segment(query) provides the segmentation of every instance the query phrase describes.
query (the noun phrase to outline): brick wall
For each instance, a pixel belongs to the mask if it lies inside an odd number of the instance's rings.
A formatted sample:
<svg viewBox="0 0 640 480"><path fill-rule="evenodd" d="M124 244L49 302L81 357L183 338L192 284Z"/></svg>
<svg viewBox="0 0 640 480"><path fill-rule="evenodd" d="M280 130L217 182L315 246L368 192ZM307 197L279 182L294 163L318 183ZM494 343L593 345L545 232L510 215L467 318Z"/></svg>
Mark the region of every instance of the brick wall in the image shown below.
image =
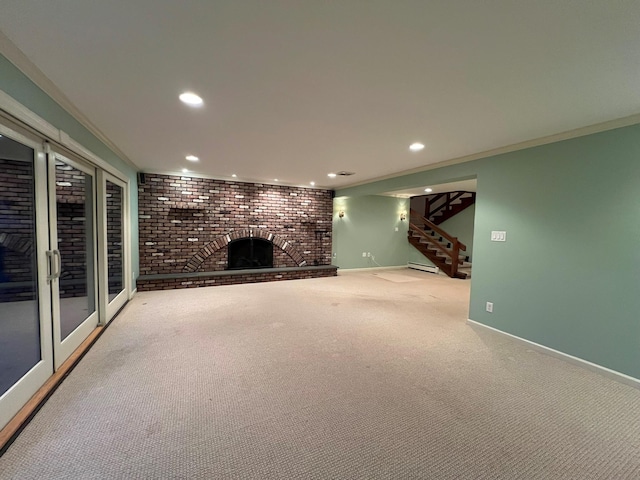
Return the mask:
<svg viewBox="0 0 640 480"><path fill-rule="evenodd" d="M62 162L56 161L56 191L58 238L58 246L63 259L63 268L60 280L60 297L73 297L86 295L87 256L86 247L87 236L86 227L86 195L92 180L82 172ZM123 231L122 218L123 192L121 187L107 181L106 188L107 244L108 280L109 294L117 294L124 288L123 269Z"/></svg>
<svg viewBox="0 0 640 480"><path fill-rule="evenodd" d="M17 301L35 298L33 287L21 287L13 284L34 281L35 268L33 250L35 239L35 216L33 166L30 162L1 159L0 165L0 245L3 264L3 270L0 274L0 282L6 285L0 292L0 301ZM58 227L58 247L64 262L60 280L60 294L62 298L86 295L86 257L85 174L61 162L56 162L56 204Z"/></svg>
<svg viewBox="0 0 640 480"><path fill-rule="evenodd" d="M58 245L62 259L62 269L59 284L60 298L66 298L83 296L87 295L87 246L86 195L90 194L90 207L93 208L92 202L93 196L90 190L91 178L84 173L60 161L56 161L56 197Z"/></svg>
<svg viewBox="0 0 640 480"><path fill-rule="evenodd" d="M140 275L182 273L190 260L211 242L225 234L244 229L257 229L263 232L269 232L289 245L292 252L298 252L308 265L331 265L332 191L314 189L151 174L145 174L145 183L139 185L139 207ZM206 257L198 265L197 271L215 271L227 269L227 251L225 247L206 249ZM300 263L274 244L274 268L295 266Z"/></svg>
<svg viewBox="0 0 640 480"><path fill-rule="evenodd" d="M111 295L119 293L124 288L123 267L123 230L122 219L123 197L123 191L121 187L108 181L106 183L106 204L107 226L107 245L108 267L108 293Z"/></svg>
<svg viewBox="0 0 640 480"><path fill-rule="evenodd" d="M33 163L0 158L0 263L0 284L4 284L0 291L0 302L7 302L34 299L35 284L23 286L24 282L35 282L35 258L33 250L35 239L34 176Z"/></svg>

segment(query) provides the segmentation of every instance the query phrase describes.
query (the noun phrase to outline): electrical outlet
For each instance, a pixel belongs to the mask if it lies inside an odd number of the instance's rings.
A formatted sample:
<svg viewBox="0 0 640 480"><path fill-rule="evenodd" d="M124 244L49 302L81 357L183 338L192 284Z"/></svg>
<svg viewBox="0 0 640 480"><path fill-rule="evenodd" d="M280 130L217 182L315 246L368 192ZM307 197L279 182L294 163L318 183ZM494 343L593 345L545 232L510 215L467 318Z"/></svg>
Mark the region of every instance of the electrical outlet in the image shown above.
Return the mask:
<svg viewBox="0 0 640 480"><path fill-rule="evenodd" d="M398 232L399 231L398 227L395 227L395 231Z"/></svg>
<svg viewBox="0 0 640 480"><path fill-rule="evenodd" d="M490 313L493 313L493 302L486 302L486 311Z"/></svg>
<svg viewBox="0 0 640 480"><path fill-rule="evenodd" d="M366 256L366 252L362 252L362 257L365 257L366 259L367 254Z"/></svg>
<svg viewBox="0 0 640 480"><path fill-rule="evenodd" d="M369 252L367 252L367 257L371 257L371 253Z"/></svg>

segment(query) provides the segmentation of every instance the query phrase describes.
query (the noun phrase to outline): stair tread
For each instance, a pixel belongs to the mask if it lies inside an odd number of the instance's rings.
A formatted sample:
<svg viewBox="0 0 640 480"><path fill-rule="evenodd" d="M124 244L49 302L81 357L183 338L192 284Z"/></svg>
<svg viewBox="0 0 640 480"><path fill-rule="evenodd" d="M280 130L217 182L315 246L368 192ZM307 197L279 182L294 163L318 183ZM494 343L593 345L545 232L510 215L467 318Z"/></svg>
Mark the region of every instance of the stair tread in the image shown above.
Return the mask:
<svg viewBox="0 0 640 480"><path fill-rule="evenodd" d="M468 256L463 254L458 255L457 273L453 273L452 261L450 256L445 253L442 249L451 249L451 243L434 230L428 228L424 230L420 227L422 223L420 219L413 216L411 225L407 236L408 240L416 249L424 254L428 258L446 274L451 277L464 279L470 277L469 273L471 269L471 263L466 260ZM466 271L459 272L460 269L466 269Z"/></svg>

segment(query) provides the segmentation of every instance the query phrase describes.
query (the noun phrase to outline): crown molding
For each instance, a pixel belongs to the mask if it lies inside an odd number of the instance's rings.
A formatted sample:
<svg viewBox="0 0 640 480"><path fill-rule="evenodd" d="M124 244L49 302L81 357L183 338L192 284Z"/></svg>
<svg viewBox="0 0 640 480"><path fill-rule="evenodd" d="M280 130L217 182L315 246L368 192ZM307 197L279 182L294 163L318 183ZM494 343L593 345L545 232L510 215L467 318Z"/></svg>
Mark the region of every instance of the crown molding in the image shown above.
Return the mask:
<svg viewBox="0 0 640 480"><path fill-rule="evenodd" d="M336 190L342 190L363 185L371 184L376 182L431 170L481 159L502 154L508 153L580 137L637 124L640 124L640 114L633 115L567 131L488 150L435 163L402 171L347 185L336 188Z"/></svg>
<svg viewBox="0 0 640 480"><path fill-rule="evenodd" d="M105 135L99 128L90 121L56 85L23 53L4 33L0 31L0 53L4 56L17 68L33 82L85 128L112 151L122 160L135 170L141 169Z"/></svg>
<svg viewBox="0 0 640 480"><path fill-rule="evenodd" d="M241 177L219 176L199 173L191 171L185 172L178 170L146 169L143 169L138 172L140 173L182 177L189 178L197 178L221 181L237 183L246 183L264 185L299 188L324 191L330 191L333 189L319 185L314 186L294 183L282 182L266 181L249 177Z"/></svg>

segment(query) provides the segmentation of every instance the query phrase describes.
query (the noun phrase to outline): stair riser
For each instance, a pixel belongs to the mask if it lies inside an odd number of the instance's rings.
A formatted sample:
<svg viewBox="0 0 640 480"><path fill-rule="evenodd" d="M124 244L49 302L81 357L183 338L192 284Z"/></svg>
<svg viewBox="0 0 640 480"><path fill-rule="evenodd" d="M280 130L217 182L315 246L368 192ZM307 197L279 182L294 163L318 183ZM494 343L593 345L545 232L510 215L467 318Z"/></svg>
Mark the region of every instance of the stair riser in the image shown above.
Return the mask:
<svg viewBox="0 0 640 480"><path fill-rule="evenodd" d="M410 231L408 237L408 241L419 251L428 258L446 274L451 277L463 279L467 278L467 274L459 271L454 275L452 275L452 270L451 259L443 254L438 248L429 248L429 245L434 245L418 233ZM460 256L459 265L466 266L471 267L469 263L465 262L466 256ZM461 266L457 268L462 268Z"/></svg>
<svg viewBox="0 0 640 480"><path fill-rule="evenodd" d="M412 238L410 238L410 243L415 247L428 258L437 266L450 277L452 276L451 265L443 262L441 258L436 256L434 251L424 248L424 245L416 241ZM463 276L458 278L464 278Z"/></svg>

